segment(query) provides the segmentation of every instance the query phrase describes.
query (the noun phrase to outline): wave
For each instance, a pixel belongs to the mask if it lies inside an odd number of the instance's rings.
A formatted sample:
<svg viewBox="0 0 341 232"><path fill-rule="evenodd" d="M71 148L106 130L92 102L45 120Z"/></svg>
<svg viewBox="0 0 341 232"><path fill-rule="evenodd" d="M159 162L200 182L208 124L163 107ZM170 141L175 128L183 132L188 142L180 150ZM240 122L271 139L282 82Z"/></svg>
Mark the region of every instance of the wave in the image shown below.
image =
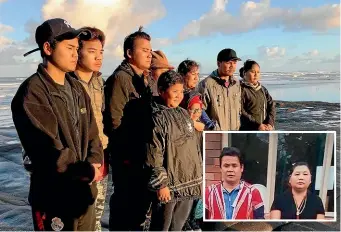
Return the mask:
<svg viewBox="0 0 341 232"><path fill-rule="evenodd" d="M16 82L14 83L0 83L0 88L10 88L17 87L22 83Z"/></svg>

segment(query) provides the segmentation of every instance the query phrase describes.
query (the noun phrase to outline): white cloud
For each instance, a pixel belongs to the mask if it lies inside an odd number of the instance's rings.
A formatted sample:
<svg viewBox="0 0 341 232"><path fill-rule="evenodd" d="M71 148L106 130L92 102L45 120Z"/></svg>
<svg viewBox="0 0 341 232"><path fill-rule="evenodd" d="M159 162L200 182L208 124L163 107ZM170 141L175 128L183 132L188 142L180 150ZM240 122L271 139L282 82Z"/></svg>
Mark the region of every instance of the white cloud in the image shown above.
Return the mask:
<svg viewBox="0 0 341 232"><path fill-rule="evenodd" d="M18 57L22 56L22 55L25 51L25 50L22 46L18 46L18 44L12 44L14 45L7 46L1 49L0 50L0 64L1 66L6 65L11 65L20 63L20 61L18 59Z"/></svg>
<svg viewBox="0 0 341 232"><path fill-rule="evenodd" d="M309 57L316 57L320 54L318 50L316 49L313 50L303 54L304 56Z"/></svg>
<svg viewBox="0 0 341 232"><path fill-rule="evenodd" d="M137 30L140 25L145 27L154 21L160 19L166 15L166 9L162 4L161 0L154 0L144 1L142 5L140 0L75 0L71 1L63 0L48 0L42 9L43 20L58 17L63 18L70 22L73 27L94 26L104 31L106 35L106 50L110 50L108 54L113 54L122 59L122 54L119 46L122 46L125 36Z"/></svg>
<svg viewBox="0 0 341 232"><path fill-rule="evenodd" d="M112 72L115 68L112 64L119 64L123 57L123 43L125 36L137 30L140 25L145 27L156 20L160 19L166 15L166 9L162 4L161 0L151 0L147 1L142 4L140 0L46 0L41 10L43 20L54 18L63 18L70 22L73 27L78 28L84 26L93 26L102 30L106 35L105 55L103 68L108 67L104 72L108 73ZM0 35L0 45L2 45L2 50L0 50L0 64L2 68L9 66L28 64L36 64L41 60L38 52L27 57L23 58L22 54L36 47L35 36L36 27L43 23L30 20L25 24L25 30L29 35L26 39L20 42L20 47L10 46L12 41ZM0 24L0 33L10 32L14 28ZM156 39L156 44L165 44L170 43L166 39Z"/></svg>
<svg viewBox="0 0 341 232"><path fill-rule="evenodd" d="M288 61L289 64L303 64L307 65L323 64L327 64L340 63L340 54L338 54L332 57L329 56L329 57L321 53L316 49L313 50L308 52L303 53L300 55L290 58Z"/></svg>
<svg viewBox="0 0 341 232"><path fill-rule="evenodd" d="M8 32L12 32L14 30L13 27L6 25L0 23L0 34L4 34Z"/></svg>
<svg viewBox="0 0 341 232"><path fill-rule="evenodd" d="M171 45L173 43L171 39L167 38L154 38L153 41L153 50L162 50L166 47Z"/></svg>
<svg viewBox="0 0 341 232"><path fill-rule="evenodd" d="M3 47L7 46L12 44L14 42L12 40L7 38L3 36L0 36L0 49Z"/></svg>
<svg viewBox="0 0 341 232"><path fill-rule="evenodd" d="M326 31L333 28L340 28L340 4L325 5L315 8L304 8L301 10L292 9L276 8L270 6L270 0L261 0L257 3L252 1L248 1L243 3L240 8L239 14L235 16L225 11L228 0L215 0L210 11L201 16L199 19L195 20L186 25L178 35L178 39L182 40L197 36L206 36L217 33L232 34L247 32L262 27L270 27L275 28L279 27L287 31L307 30L318 31Z"/></svg>
<svg viewBox="0 0 341 232"><path fill-rule="evenodd" d="M261 57L263 57L271 59L275 59L284 57L286 53L286 49L285 48L277 47L279 46L269 47L262 46L258 48L258 51Z"/></svg>

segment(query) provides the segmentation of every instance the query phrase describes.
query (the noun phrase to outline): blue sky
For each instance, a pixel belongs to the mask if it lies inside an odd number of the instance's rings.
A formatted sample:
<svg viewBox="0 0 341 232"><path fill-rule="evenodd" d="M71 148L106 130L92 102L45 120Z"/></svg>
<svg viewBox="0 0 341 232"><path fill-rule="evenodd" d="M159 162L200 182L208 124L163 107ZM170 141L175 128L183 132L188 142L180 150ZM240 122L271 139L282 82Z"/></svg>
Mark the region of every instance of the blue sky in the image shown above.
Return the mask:
<svg viewBox="0 0 341 232"><path fill-rule="evenodd" d="M299 0L295 1L281 0L256 0L252 1L230 0L98 0L0 0L0 70L0 76L28 76L33 72L40 61L39 53L23 59L22 54L36 46L33 39L36 26L48 18L57 17L65 18L75 27L87 25L95 26L106 32L108 40L105 49L105 61L103 67L103 74L110 74L122 59L122 46L124 37L129 33L135 31L141 23L152 37L152 43L153 49L162 49L175 67L184 59L189 58L198 61L201 65L201 73L208 73L216 68L216 56L221 49L230 47L234 49L243 60L250 58L257 60L261 65L261 71L286 71L290 72L299 71L340 71L340 5L338 0Z"/></svg>

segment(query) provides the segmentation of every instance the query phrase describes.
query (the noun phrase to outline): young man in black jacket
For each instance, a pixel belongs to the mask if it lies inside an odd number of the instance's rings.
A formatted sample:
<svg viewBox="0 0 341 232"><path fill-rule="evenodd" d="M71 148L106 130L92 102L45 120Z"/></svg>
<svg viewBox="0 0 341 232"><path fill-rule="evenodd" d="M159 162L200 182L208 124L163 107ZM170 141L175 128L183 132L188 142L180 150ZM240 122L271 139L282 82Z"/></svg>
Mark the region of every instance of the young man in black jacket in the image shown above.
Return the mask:
<svg viewBox="0 0 341 232"><path fill-rule="evenodd" d="M35 230L94 230L95 226L94 203L97 193L96 185L93 181L100 175L99 167L103 164L103 149L98 135L98 131L93 113L89 96L79 82L71 77L67 73L75 70L78 57L77 51L79 39L90 37L90 31L73 29L65 19L55 18L46 21L37 27L35 37L39 48L25 54L29 54L39 50L44 62L38 66L37 72L24 81L19 88L11 104L13 120L26 155L31 160L31 178L29 199L32 209L33 222Z"/></svg>
<svg viewBox="0 0 341 232"><path fill-rule="evenodd" d="M110 207L109 230L141 230L140 226L144 221L149 206L147 184L143 169L146 154L145 147L147 134L150 129L151 119L151 106L152 92L148 82L148 77L144 75L150 68L152 56L151 49L150 36L144 32L140 30L129 35L125 38L124 45L124 59L111 76L107 79L104 91L106 104L104 116L105 132L109 138L110 155L112 170L113 182L115 190L110 200ZM139 198L135 199L137 191Z"/></svg>

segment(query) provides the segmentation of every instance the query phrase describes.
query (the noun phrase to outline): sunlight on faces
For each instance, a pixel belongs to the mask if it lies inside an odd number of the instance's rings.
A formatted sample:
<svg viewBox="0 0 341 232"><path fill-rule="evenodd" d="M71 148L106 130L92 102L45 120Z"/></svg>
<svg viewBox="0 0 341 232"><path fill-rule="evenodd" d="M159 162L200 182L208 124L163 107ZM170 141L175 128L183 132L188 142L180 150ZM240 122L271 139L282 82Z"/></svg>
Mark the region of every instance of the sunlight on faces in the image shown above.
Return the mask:
<svg viewBox="0 0 341 232"><path fill-rule="evenodd" d="M304 190L308 189L308 188L311 183L311 174L308 167L304 165L300 166L295 167L295 168L291 176L290 175L289 183L292 188L296 190Z"/></svg>
<svg viewBox="0 0 341 232"><path fill-rule="evenodd" d="M236 70L237 64L237 60L231 60L229 61L225 61L219 62L219 61L217 62L218 66L218 71L221 76L233 76L233 75Z"/></svg>
<svg viewBox="0 0 341 232"><path fill-rule="evenodd" d="M237 156L223 156L221 162L221 170L222 180L227 183L231 184L235 184L239 182L241 178L243 171L243 165L241 165L239 160Z"/></svg>
<svg viewBox="0 0 341 232"><path fill-rule="evenodd" d="M150 41L147 40L142 38L139 38L134 41L134 47L132 50L128 50L128 53L127 53L131 63L141 70L147 70L150 68L151 64L152 56L151 52L152 50Z"/></svg>
<svg viewBox="0 0 341 232"><path fill-rule="evenodd" d="M256 84L257 84L260 79L260 67L256 64L254 64L251 69L246 72L245 71L244 77L245 81L255 85Z"/></svg>
<svg viewBox="0 0 341 232"><path fill-rule="evenodd" d="M183 99L184 95L184 88L183 84L177 83L168 88L167 90L163 92L161 90L160 95L161 97L164 101L166 106L170 108L177 108Z"/></svg>
<svg viewBox="0 0 341 232"><path fill-rule="evenodd" d="M193 67L186 75L184 78L186 85L186 87L190 89L195 88L198 83L199 79L199 68L197 67Z"/></svg>
<svg viewBox="0 0 341 232"><path fill-rule="evenodd" d="M49 61L61 70L65 72L70 72L75 70L77 64L78 56L78 49L79 45L78 42L78 38L74 38L74 39L57 42L56 46L53 50L50 46L48 42L46 42L43 46L44 52L50 57Z"/></svg>
<svg viewBox="0 0 341 232"><path fill-rule="evenodd" d="M199 121L198 120L201 116L202 112L201 105L199 103L195 103L188 109L191 119L195 121Z"/></svg>
<svg viewBox="0 0 341 232"><path fill-rule="evenodd" d="M86 71L93 72L97 72L101 69L102 65L103 55L103 47L101 43L97 38L96 40L86 41L82 41L82 47L80 51L79 52L79 56L78 65L83 69Z"/></svg>

